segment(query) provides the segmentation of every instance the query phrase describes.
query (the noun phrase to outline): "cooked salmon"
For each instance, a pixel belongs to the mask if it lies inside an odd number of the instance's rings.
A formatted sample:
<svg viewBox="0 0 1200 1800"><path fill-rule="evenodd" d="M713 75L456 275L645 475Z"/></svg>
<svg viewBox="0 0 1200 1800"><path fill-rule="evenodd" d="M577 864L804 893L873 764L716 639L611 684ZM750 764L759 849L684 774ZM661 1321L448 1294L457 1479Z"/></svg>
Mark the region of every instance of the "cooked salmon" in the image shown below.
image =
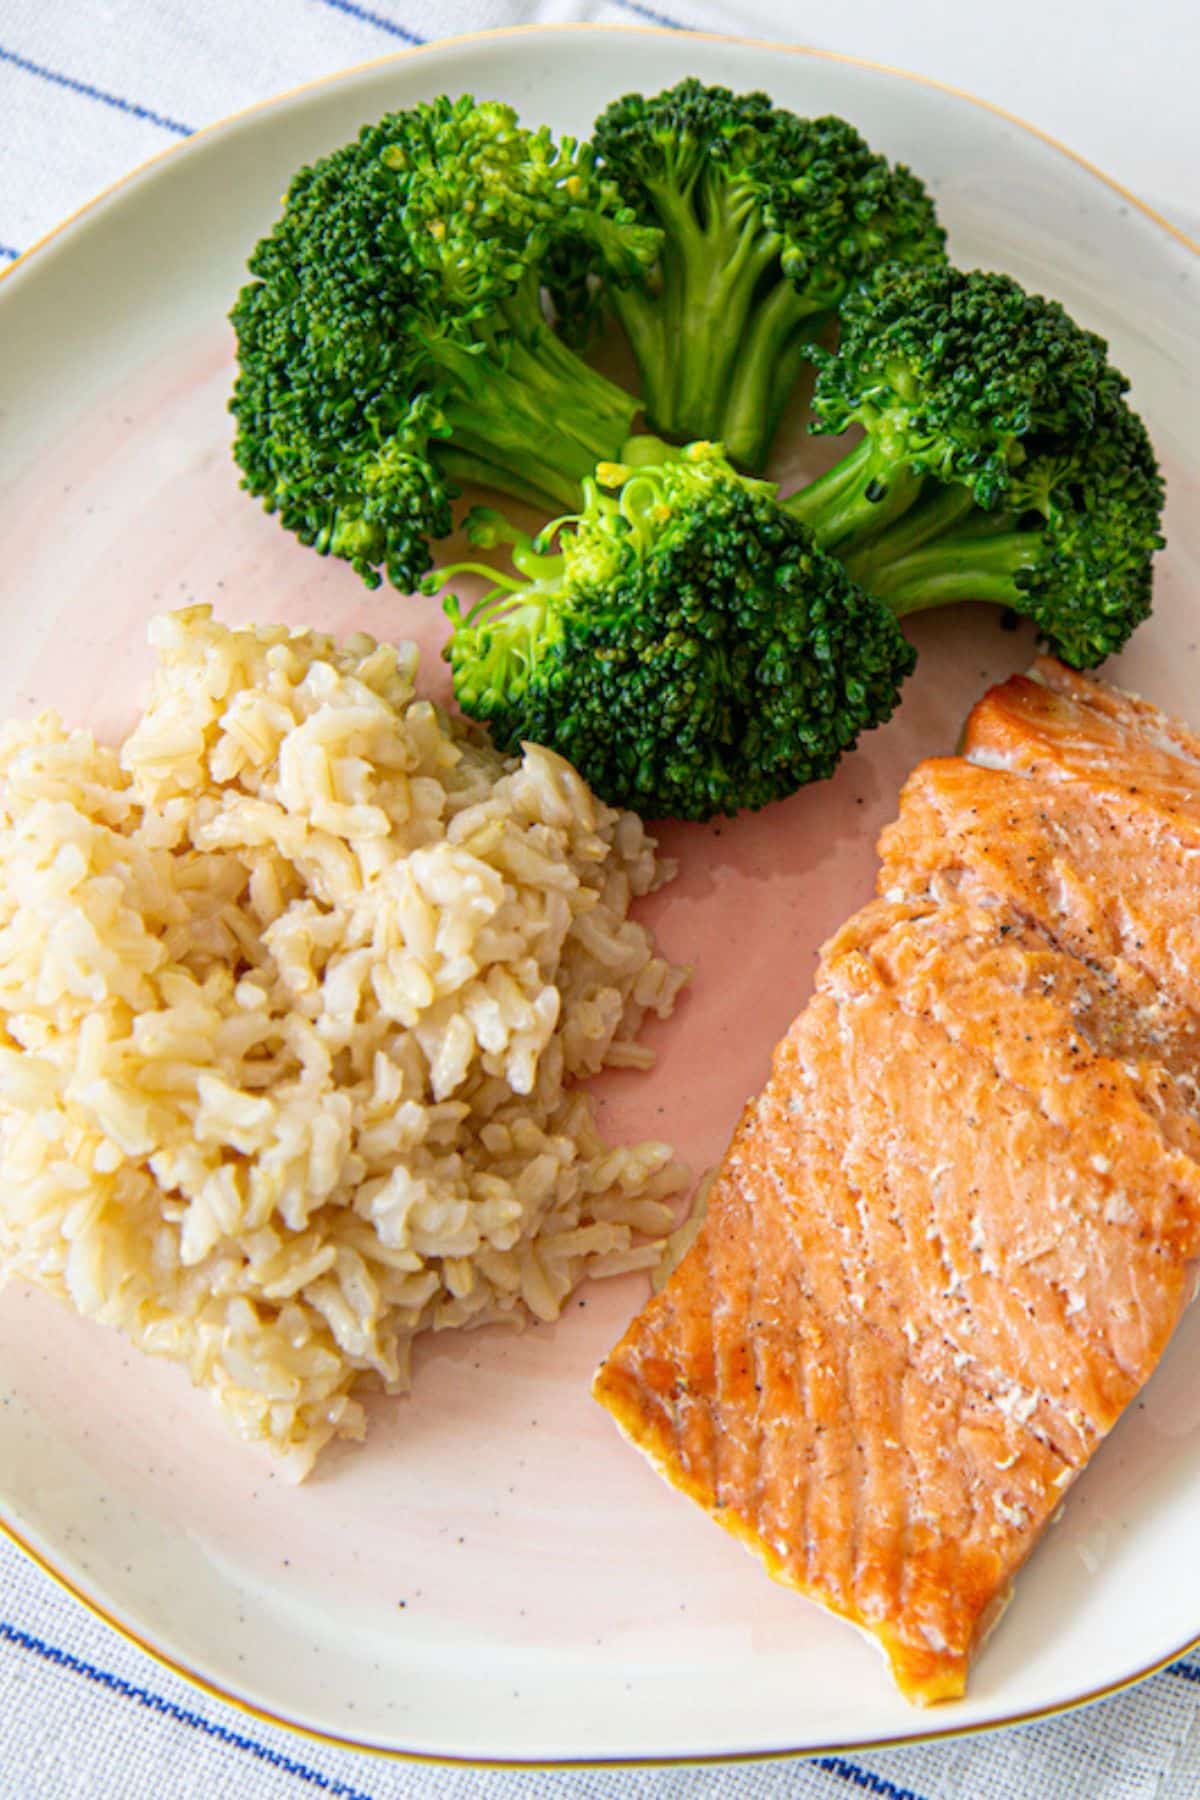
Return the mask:
<svg viewBox="0 0 1200 1800"><path fill-rule="evenodd" d="M1134 699L1046 663L984 699L970 719L962 757L922 764L905 787L899 821L884 834L881 894L824 946L814 996L775 1052L768 1086L747 1106L713 1187L706 1221L690 1253L601 1366L594 1392L659 1470L763 1558L770 1572L876 1636L905 1695L921 1704L961 1695L971 1657L1065 1491L1154 1369L1192 1293L1200 1242L1200 955L1182 972L1195 933L1183 902L1200 836L1200 748L1187 732Z"/></svg>

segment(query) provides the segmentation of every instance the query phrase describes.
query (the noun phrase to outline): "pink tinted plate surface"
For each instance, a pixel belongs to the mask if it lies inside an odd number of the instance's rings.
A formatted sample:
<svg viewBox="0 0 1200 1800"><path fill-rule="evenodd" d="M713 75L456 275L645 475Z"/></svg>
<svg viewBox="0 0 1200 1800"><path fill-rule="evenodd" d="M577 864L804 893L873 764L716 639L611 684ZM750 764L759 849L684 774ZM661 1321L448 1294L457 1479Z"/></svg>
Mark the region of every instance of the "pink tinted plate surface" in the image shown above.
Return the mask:
<svg viewBox="0 0 1200 1800"><path fill-rule="evenodd" d="M587 1396L592 1369L646 1295L643 1277L584 1288L556 1325L515 1337L489 1331L425 1344L412 1399L373 1403L369 1445L329 1451L308 1485L289 1488L262 1455L235 1444L177 1371L141 1360L117 1337L14 1285L0 1301L0 1513L21 1538L98 1607L183 1668L282 1718L369 1745L454 1756L530 1759L716 1755L843 1744L986 1724L1069 1702L1145 1670L1200 1632L1200 1576L1191 1547L1200 1479L1200 1406L1189 1378L1194 1319L1139 1407L1123 1422L1027 1572L962 1704L922 1717L901 1703L866 1643L759 1574L734 1544L656 1481ZM1096 178L997 114L892 75L814 56L669 34L536 32L435 47L325 84L204 135L112 196L11 275L0 289L2 711L21 715L48 703L110 735L128 724L146 666L144 623L154 611L204 598L228 621L277 619L418 640L428 689L446 694L437 603L367 593L347 569L304 552L238 490L227 450L231 339L223 322L247 249L270 221L289 172L384 110L444 90L497 94L556 126L580 129L636 74L647 90L689 74L767 89L799 111L841 111L934 183L958 260L1002 267L1060 298L1111 338L1159 443L1171 488L1170 549L1161 560L1156 614L1111 673L1197 723L1197 262ZM953 747L967 709L985 687L1028 661L1031 639L1001 630L995 612L967 609L913 626L922 657L899 714L825 783L755 817L661 833L682 875L642 909L669 955L696 963L696 980L674 1019L648 1033L660 1056L652 1075L610 1075L597 1085L611 1137L668 1136L698 1172L717 1158L777 1039L806 998L817 946L872 889L875 838L915 760ZM782 462L800 469L810 454L792 439Z"/></svg>

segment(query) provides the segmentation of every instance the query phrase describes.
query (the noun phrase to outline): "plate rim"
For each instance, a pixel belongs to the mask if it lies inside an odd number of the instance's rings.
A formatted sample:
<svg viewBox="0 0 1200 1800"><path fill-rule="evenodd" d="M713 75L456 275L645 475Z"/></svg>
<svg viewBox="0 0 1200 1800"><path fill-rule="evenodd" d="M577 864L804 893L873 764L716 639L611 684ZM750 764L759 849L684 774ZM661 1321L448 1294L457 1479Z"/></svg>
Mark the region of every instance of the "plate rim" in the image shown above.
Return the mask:
<svg viewBox="0 0 1200 1800"><path fill-rule="evenodd" d="M317 1745L367 1754L380 1759L418 1765L499 1771L670 1768L752 1764L769 1761L798 1762L817 1758L922 1745L968 1738L1060 1717L1120 1693L1163 1671L1200 1642L1199 1634L1144 1668L1076 1697L1026 1710L1003 1719L979 1721L970 1724L817 1745L722 1752L566 1757L485 1757L425 1751L375 1743L331 1732L276 1712L230 1690L186 1665L105 1609L30 1542L0 1512L0 1533L86 1611L165 1669L248 1718L286 1730Z"/></svg>
<svg viewBox="0 0 1200 1800"><path fill-rule="evenodd" d="M967 1738L1064 1715L1127 1690L1163 1670L1200 1644L1200 1632L1144 1667L1080 1695L996 1719L827 1744L724 1752L567 1757L484 1757L431 1752L378 1743L325 1730L260 1705L200 1673L114 1615L26 1538L6 1513L0 1497L0 1534L95 1618L162 1667L246 1717L283 1729L319 1745L417 1765L505 1770L708 1766L801 1760ZM868 58L800 43L666 25L562 21L534 22L447 35L368 59L305 81L222 116L138 163L89 198L41 236L0 273L0 288L31 260L93 212L167 160L188 154L198 142L257 114L283 107L298 97L386 66L457 46L536 33L649 36L741 46L865 69L964 101L1011 124L1076 165L1134 209L1193 256L1200 258L1200 243L1087 158L1027 119L966 89L917 72Z"/></svg>

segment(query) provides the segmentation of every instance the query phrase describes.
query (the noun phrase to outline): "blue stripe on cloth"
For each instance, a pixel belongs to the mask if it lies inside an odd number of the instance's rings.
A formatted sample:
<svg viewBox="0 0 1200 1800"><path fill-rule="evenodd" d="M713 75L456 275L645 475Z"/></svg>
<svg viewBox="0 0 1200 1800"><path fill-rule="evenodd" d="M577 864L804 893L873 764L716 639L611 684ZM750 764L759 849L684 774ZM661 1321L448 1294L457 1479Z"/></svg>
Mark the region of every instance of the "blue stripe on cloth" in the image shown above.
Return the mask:
<svg viewBox="0 0 1200 1800"><path fill-rule="evenodd" d="M643 4L638 0L613 0L613 2L623 10L656 24L673 29L687 29L680 21L671 18L663 13Z"/></svg>
<svg viewBox="0 0 1200 1800"><path fill-rule="evenodd" d="M181 136L192 135L192 127L155 112L151 109L100 89L84 81L42 65L0 45L0 60L36 77L123 112L131 116Z"/></svg>
<svg viewBox="0 0 1200 1800"><path fill-rule="evenodd" d="M812 1759L815 1766L882 1800L923 1800L914 1790L899 1787L882 1777L843 1758L826 1756Z"/></svg>
<svg viewBox="0 0 1200 1800"><path fill-rule="evenodd" d="M351 0L317 0L318 3L374 26L416 47L427 43L426 39L403 25Z"/></svg>
<svg viewBox="0 0 1200 1800"><path fill-rule="evenodd" d="M339 1800L373 1800L373 1797L261 1743L229 1729L203 1716L92 1664L9 1623L0 1618L0 1642L6 1642L68 1672L75 1674L128 1700L264 1762Z"/></svg>
<svg viewBox="0 0 1200 1800"><path fill-rule="evenodd" d="M19 251L5 244L0 243L0 260L15 261L20 254Z"/></svg>
<svg viewBox="0 0 1200 1800"><path fill-rule="evenodd" d="M258 1742L99 1667L0 1619L0 1642L6 1642L68 1672L73 1673L147 1709L248 1754L340 1800L372 1800L371 1796ZM842 1757L814 1757L814 1765L880 1800L923 1800L914 1790L903 1788ZM1173 1665L1171 1671L1200 1681L1200 1671L1182 1663Z"/></svg>
<svg viewBox="0 0 1200 1800"><path fill-rule="evenodd" d="M1168 1666L1167 1672L1194 1683L1200 1683L1200 1669L1194 1665L1184 1661L1178 1661Z"/></svg>

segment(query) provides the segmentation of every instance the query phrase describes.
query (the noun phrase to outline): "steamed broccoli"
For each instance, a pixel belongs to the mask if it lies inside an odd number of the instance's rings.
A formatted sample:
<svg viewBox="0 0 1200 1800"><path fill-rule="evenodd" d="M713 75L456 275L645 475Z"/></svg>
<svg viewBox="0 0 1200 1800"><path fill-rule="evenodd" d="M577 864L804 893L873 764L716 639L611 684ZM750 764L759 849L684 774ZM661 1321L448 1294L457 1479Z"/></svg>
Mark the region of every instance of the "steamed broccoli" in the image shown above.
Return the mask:
<svg viewBox="0 0 1200 1800"><path fill-rule="evenodd" d="M839 433L856 423L866 434L832 469L785 502L785 510L812 529L819 544L842 559L850 575L901 614L958 600L993 600L1031 618L1054 653L1074 667L1090 667L1115 651L1150 610L1152 556L1161 543L1162 481L1146 431L1124 398L1129 383L1108 361L1105 341L1077 325L1059 304L1029 294L1006 275L893 267L846 300L837 353L819 352L813 430Z"/></svg>
<svg viewBox="0 0 1200 1800"><path fill-rule="evenodd" d="M740 95L690 79L651 99L633 93L609 106L597 123L592 143L604 169L642 221L663 231L661 259L652 282L639 269L603 271L609 299L629 338L638 364L647 416L656 430L681 439L719 438L735 463L759 471L814 339L835 313L848 290L882 261L942 262L945 240L926 189L909 170L873 153L853 127L839 118L802 119L759 93Z"/></svg>
<svg viewBox="0 0 1200 1800"><path fill-rule="evenodd" d="M458 481L478 481L549 511L578 505L582 476L620 450L639 402L582 362L551 329L541 308L543 283L578 289L585 269L631 279L654 261L659 235L636 221L611 182L595 174L591 150L520 126L512 109L466 96L389 115L294 179L280 220L250 257L253 282L242 290L231 316L238 335L239 373L230 407L237 419L235 453L247 487L305 543L348 560L371 587L384 569L398 587L411 587L431 563L429 540L447 534Z"/></svg>
<svg viewBox="0 0 1200 1800"><path fill-rule="evenodd" d="M428 578L426 590L468 571L486 576L494 585L468 612L452 596L445 605L455 629L446 650L460 707L487 724L501 749L529 740L550 745L570 759L603 799L656 816L697 819L759 807L829 774L860 732L888 718L915 656L887 608L861 591L777 505L775 485L739 476L715 445L699 442L680 452L650 438L627 446L632 462L599 468L585 487L584 508L531 541L495 513L480 511L470 525L475 543L509 546L515 576L469 564Z"/></svg>

